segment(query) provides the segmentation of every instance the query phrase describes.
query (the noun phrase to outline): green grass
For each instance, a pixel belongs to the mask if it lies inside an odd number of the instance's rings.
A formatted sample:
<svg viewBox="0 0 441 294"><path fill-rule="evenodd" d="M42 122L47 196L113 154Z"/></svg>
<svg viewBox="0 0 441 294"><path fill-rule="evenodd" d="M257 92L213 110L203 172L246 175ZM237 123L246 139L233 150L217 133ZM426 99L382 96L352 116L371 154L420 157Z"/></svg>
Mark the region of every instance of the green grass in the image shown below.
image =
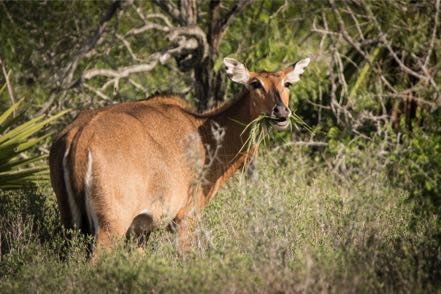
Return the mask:
<svg viewBox="0 0 441 294"><path fill-rule="evenodd" d="M85 239L75 234L67 241L57 219L54 197L49 187L19 192L0 192L0 228L1 238L0 293L21 292L170 292L174 293L289 292L432 292L439 286L441 255L435 234L438 230L430 219L418 217L414 212L414 208L407 200L408 192L390 185L384 169L368 153L358 158L357 169L342 176L320 163L314 162L296 148L276 151L263 151L258 161L259 177L258 182L250 182L240 173L227 184L209 205L199 221L192 251L184 254L178 253L175 234L163 230L155 231L145 249L145 255L140 255L130 243L103 257L93 266L88 262Z"/></svg>

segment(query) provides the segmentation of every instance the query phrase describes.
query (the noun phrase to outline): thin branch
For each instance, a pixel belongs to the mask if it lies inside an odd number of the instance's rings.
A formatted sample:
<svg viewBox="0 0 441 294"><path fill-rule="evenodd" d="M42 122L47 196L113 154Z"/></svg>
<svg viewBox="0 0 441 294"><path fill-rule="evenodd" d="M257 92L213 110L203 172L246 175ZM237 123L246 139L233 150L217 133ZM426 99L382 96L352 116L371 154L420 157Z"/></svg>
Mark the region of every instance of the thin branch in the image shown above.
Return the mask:
<svg viewBox="0 0 441 294"><path fill-rule="evenodd" d="M289 4L288 0L284 0L284 4L279 7L270 17L270 19L276 19L278 17L279 13L287 10L289 6Z"/></svg>
<svg viewBox="0 0 441 294"><path fill-rule="evenodd" d="M406 65L404 63L398 56L394 50L393 50L391 41L387 39L387 33L383 32L379 23L377 19L371 10L366 4L364 7L367 12L370 19L377 28L380 33L379 39L386 47L393 58L398 64L402 70L411 75L421 80L428 81L432 80L430 76L424 76L413 70Z"/></svg>
<svg viewBox="0 0 441 294"><path fill-rule="evenodd" d="M115 37L121 41L126 48L133 60L134 59L136 61L140 61L140 60L135 54L132 49L130 44L122 35L118 34L116 34Z"/></svg>
<svg viewBox="0 0 441 294"><path fill-rule="evenodd" d="M129 83L133 85L136 88L142 92L146 94L148 93L148 90L140 84L131 79L128 79Z"/></svg>
<svg viewBox="0 0 441 294"><path fill-rule="evenodd" d="M437 32L439 18L440 4L440 0L436 0L435 7L435 13L433 29L430 43L426 58L423 65L424 65L425 68L428 64L433 50Z"/></svg>
<svg viewBox="0 0 441 294"><path fill-rule="evenodd" d="M204 49L204 57L207 52L205 52L207 46L206 45L205 35L199 27L182 27L174 29L167 37L170 39L170 44L168 48L159 52L154 53L150 55L145 63L132 65L114 69L104 69L96 68L87 70L83 73L80 81L78 82L89 80L95 77L100 76L111 78L111 80L106 82L100 90L104 90L113 83L115 85L114 89L118 89L119 80L128 77L132 74L151 71L159 63L164 64L171 56L180 56L188 51L193 51L202 45L198 44L202 42ZM203 39L198 41L195 39Z"/></svg>
<svg viewBox="0 0 441 294"><path fill-rule="evenodd" d="M160 13L153 13L148 15L147 15L146 19L155 18L160 19L164 22L166 26L170 27L174 27L173 26L169 19L164 15Z"/></svg>
<svg viewBox="0 0 441 294"><path fill-rule="evenodd" d="M142 33L148 30L152 30L153 29L166 32L169 32L170 30L173 26L170 21L167 17L160 13L153 13L146 16L141 9L133 4L138 15L143 21L144 22L144 26L136 28L131 29L126 35L134 35ZM156 19L154 18L162 20L165 24L166 25L162 25L148 21L148 19Z"/></svg>
<svg viewBox="0 0 441 294"><path fill-rule="evenodd" d="M102 17L98 26L92 36L90 36L80 49L78 53L74 57L68 64L63 71L61 83L61 88L69 87L72 82L74 74L76 70L81 59L85 57L93 49L94 49L98 42L101 38L103 34L108 23L117 12L121 5L120 0L114 0L106 12Z"/></svg>
<svg viewBox="0 0 441 294"><path fill-rule="evenodd" d="M132 5L135 9L135 10L138 15L143 21L144 23L148 23L148 19L151 18L156 18L160 19L164 22L166 26L170 27L174 27L173 26L169 19L164 15L160 13L152 13L146 16L144 14L142 9L138 7L133 3Z"/></svg>
<svg viewBox="0 0 441 294"><path fill-rule="evenodd" d="M98 96L106 100L107 100L111 101L112 99L103 93L99 90L94 88L94 87L91 86L86 83L84 83L84 87L94 93Z"/></svg>
<svg viewBox="0 0 441 294"><path fill-rule="evenodd" d="M310 140L312 141L294 141L288 142L284 144L278 146L274 148L269 152L273 153L276 152L282 149L283 148L292 146L296 146L315 147L323 147L328 146L328 142L314 141Z"/></svg>
<svg viewBox="0 0 441 294"><path fill-rule="evenodd" d="M154 3L163 11L168 15L175 21L178 23L183 24L183 20L181 19L181 15L179 10L171 1L157 0L153 0L153 4Z"/></svg>
<svg viewBox="0 0 441 294"><path fill-rule="evenodd" d="M126 35L128 36L130 35L134 35L143 33L149 30L156 30L165 32L169 32L170 30L170 28L166 26L159 25L155 23L146 23L144 26L136 28L131 29Z"/></svg>
<svg viewBox="0 0 441 294"><path fill-rule="evenodd" d="M340 27L340 33L347 42L358 51L369 64L371 66L373 66L372 62L369 56L366 52L361 49L360 43L355 41L348 33L345 27L345 25L342 17L340 13L338 8L336 6L334 0L330 0L331 5Z"/></svg>
<svg viewBox="0 0 441 294"><path fill-rule="evenodd" d="M411 75L417 78L425 81L429 80L429 78L418 73L406 66L396 53L392 48L392 43L387 39L386 34L384 34L379 37L382 42L386 47L391 55L398 64L402 70Z"/></svg>
<svg viewBox="0 0 441 294"><path fill-rule="evenodd" d="M5 78L6 83L9 94L10 99L13 105L15 102L15 97L12 85L11 84L9 79L10 71L8 73L7 71L4 63L0 57L0 62L2 69L3 74ZM15 118L15 110L13 114Z"/></svg>
<svg viewBox="0 0 441 294"><path fill-rule="evenodd" d="M160 58L159 54L155 56L149 63L133 65L120 68L116 70L110 69L95 69L87 70L83 75L83 80L88 80L97 76L102 76L114 78L126 78L131 74L143 72L147 72L153 69L156 65Z"/></svg>
<svg viewBox="0 0 441 294"><path fill-rule="evenodd" d="M353 11L346 1L344 1L345 5L347 9L347 14L348 12L354 22L356 28L361 40L363 41L365 40L364 35L363 33L359 22Z"/></svg>
<svg viewBox="0 0 441 294"><path fill-rule="evenodd" d="M246 6L250 5L254 0L238 0L233 6L223 17L218 19L214 19L214 24L210 33L210 42L213 47L217 48L228 26L232 21L236 15L242 12Z"/></svg>

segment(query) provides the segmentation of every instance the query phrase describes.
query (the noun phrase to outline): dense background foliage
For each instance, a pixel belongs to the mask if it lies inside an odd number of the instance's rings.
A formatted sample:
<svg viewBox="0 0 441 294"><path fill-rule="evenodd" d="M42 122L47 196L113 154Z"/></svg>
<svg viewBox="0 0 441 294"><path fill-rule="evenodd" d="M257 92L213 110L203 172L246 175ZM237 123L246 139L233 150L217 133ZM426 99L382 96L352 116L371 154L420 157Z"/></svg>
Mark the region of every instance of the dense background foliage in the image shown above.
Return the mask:
<svg viewBox="0 0 441 294"><path fill-rule="evenodd" d="M153 1L62 1L0 2L0 188L0 290L53 290L103 289L114 291L175 290L183 286L183 291L214 290L220 292L245 290L298 292L305 291L397 290L401 292L430 291L440 286L441 274L441 21L439 0L415 1L362 1L356 0L334 1ZM210 206L200 221L194 252L182 256L176 251L173 235L159 231L147 247L148 254L142 258L124 248L92 268L87 262L84 241L78 235L66 242L66 234L58 223L53 194L43 176L51 133L59 131L81 110L126 101L143 99L158 92L177 92L200 109L208 108L234 96L241 89L227 81L222 68L222 59L229 56L239 59L252 70L276 70L308 55L312 61L303 78L291 91L291 107L312 127L312 132L303 128L286 133L276 133L257 159L258 182L250 183L241 175L237 176ZM15 183L10 186L6 181L11 174ZM51 121L51 127L42 130Z"/></svg>

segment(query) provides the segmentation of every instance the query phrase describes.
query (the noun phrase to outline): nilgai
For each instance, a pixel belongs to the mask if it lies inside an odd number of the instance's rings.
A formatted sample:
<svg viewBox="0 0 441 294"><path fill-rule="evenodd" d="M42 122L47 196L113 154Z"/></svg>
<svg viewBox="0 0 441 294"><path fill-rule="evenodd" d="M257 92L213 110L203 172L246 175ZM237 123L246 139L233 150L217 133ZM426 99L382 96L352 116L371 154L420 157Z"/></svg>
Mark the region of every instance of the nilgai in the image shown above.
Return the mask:
<svg viewBox="0 0 441 294"><path fill-rule="evenodd" d="M194 111L178 96L156 96L143 101L122 103L95 110L82 111L73 122L62 131L53 144L50 151L50 172L52 185L56 194L62 222L65 227L80 229L83 233L95 235L96 249L111 247L114 239L120 239L130 233L147 236L154 228L173 224L178 232L178 240L184 244L191 230L193 215L202 209L229 177L249 160L256 148L243 148L249 134L248 124L263 114L267 116L270 123L275 129L286 129L289 125L290 110L288 106L290 85L297 82L310 60L306 58L278 72L250 72L242 63L230 58L224 58L227 75L233 81L244 85L243 91L235 98L214 109L201 113Z"/></svg>

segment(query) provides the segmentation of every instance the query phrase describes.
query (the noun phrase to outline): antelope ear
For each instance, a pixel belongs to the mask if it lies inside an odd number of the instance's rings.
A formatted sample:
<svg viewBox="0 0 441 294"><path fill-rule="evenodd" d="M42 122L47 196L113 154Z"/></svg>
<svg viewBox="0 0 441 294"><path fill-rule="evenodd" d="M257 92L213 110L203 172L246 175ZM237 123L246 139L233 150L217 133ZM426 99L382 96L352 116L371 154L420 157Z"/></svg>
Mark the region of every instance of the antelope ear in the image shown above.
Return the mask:
<svg viewBox="0 0 441 294"><path fill-rule="evenodd" d="M247 84L249 80L250 76L249 72L245 66L246 65L244 65L238 61L232 58L224 58L224 65L226 69L226 72L230 79L235 82L242 84Z"/></svg>
<svg viewBox="0 0 441 294"><path fill-rule="evenodd" d="M310 58L306 58L297 62L296 64L292 65L286 69L285 68L285 72L287 75L286 82L293 84L294 83L300 80L300 75L304 73L304 69L308 66L310 62Z"/></svg>

